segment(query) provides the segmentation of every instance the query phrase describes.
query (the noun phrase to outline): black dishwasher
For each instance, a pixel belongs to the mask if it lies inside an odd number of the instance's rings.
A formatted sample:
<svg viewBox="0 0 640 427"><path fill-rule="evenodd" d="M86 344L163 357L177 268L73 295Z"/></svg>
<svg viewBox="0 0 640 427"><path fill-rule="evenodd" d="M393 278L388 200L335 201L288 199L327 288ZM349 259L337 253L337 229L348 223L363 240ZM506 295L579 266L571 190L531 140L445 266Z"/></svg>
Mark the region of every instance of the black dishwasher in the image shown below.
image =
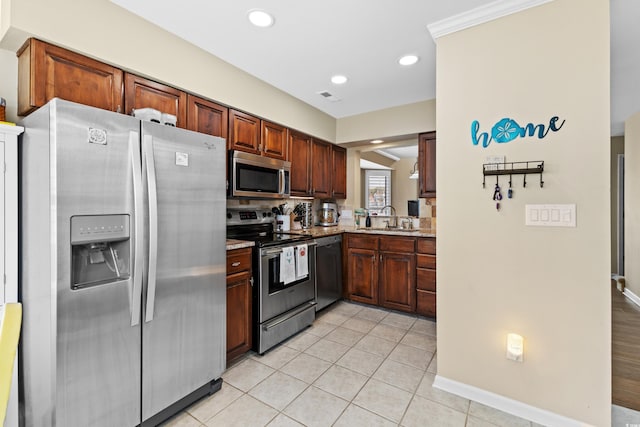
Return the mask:
<svg viewBox="0 0 640 427"><path fill-rule="evenodd" d="M316 312L339 300L342 296L342 252L341 247L342 239L342 235L336 235L319 238L316 238L317 245L316 250L316 303Z"/></svg>

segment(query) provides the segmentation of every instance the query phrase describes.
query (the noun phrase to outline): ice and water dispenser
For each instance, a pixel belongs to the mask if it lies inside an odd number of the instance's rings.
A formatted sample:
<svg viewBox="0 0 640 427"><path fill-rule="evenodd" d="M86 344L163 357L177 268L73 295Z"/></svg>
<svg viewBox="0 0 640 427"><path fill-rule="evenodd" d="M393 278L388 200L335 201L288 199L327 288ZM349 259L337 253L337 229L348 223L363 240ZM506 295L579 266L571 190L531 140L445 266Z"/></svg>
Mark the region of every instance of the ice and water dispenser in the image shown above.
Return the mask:
<svg viewBox="0 0 640 427"><path fill-rule="evenodd" d="M130 274L130 261L131 245L129 221L129 215L124 214L120 215L99 215L77 216L71 217L72 276L71 289L79 289L128 279Z"/></svg>

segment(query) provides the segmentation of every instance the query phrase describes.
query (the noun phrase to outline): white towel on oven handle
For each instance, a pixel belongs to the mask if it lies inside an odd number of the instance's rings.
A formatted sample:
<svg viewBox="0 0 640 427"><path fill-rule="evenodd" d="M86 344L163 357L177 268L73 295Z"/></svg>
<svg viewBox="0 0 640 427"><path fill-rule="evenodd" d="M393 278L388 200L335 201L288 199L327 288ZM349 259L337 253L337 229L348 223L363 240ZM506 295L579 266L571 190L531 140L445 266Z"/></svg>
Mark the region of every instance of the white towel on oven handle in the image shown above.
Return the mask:
<svg viewBox="0 0 640 427"><path fill-rule="evenodd" d="M309 272L308 265L308 244L300 244L296 246L296 278L300 279L306 276L308 276Z"/></svg>
<svg viewBox="0 0 640 427"><path fill-rule="evenodd" d="M282 253L280 256L280 281L286 285L296 280L295 256L294 255L294 246L290 246L282 248Z"/></svg>

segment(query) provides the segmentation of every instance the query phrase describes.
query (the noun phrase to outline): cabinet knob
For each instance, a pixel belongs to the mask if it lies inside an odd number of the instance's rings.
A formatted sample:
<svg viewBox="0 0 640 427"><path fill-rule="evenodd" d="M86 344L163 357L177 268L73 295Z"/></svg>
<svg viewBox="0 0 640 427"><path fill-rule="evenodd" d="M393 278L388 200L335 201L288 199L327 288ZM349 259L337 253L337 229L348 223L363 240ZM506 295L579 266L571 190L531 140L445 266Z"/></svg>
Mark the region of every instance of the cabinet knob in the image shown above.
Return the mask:
<svg viewBox="0 0 640 427"><path fill-rule="evenodd" d="M240 266L241 262L234 262L230 265L232 265L232 267L236 267Z"/></svg>

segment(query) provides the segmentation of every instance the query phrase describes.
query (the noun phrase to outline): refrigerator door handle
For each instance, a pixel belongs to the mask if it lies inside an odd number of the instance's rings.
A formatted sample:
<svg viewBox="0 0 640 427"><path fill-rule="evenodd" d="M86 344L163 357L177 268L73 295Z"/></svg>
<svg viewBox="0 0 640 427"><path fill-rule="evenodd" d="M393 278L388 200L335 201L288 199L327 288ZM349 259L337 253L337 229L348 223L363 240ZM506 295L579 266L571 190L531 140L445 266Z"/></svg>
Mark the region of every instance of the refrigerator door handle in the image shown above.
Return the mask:
<svg viewBox="0 0 640 427"><path fill-rule="evenodd" d="M141 158L139 150L139 133L132 131L129 134L129 148L132 171L133 185L134 209L134 230L135 246L134 250L133 283L130 299L131 317L131 326L135 326L139 324L141 315L142 283L142 275L144 246L143 229L144 217L141 162Z"/></svg>
<svg viewBox="0 0 640 427"><path fill-rule="evenodd" d="M147 284L147 293L145 315L145 322L153 321L154 313L156 286L157 257L158 251L158 217L157 194L157 186L153 147L153 137L150 135L144 135L143 140L143 151L145 159L147 180L149 212L149 250Z"/></svg>

